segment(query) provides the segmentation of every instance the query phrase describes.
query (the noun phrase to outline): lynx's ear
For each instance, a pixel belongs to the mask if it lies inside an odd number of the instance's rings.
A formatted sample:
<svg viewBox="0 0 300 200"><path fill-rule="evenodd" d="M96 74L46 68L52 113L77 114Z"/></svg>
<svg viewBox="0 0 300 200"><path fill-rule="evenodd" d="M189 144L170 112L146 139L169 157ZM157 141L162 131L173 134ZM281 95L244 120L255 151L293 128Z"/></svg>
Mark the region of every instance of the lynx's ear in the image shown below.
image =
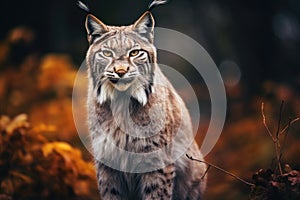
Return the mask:
<svg viewBox="0 0 300 200"><path fill-rule="evenodd" d="M154 30L155 22L153 17L151 13L152 12L147 11L134 23L133 28L133 30L144 37L146 37L152 44L153 42L154 34Z"/></svg>
<svg viewBox="0 0 300 200"><path fill-rule="evenodd" d="M108 31L107 26L93 15L92 14L88 14L86 18L85 26L87 31L88 36L88 40L90 44L92 44L96 38L102 37L100 36Z"/></svg>

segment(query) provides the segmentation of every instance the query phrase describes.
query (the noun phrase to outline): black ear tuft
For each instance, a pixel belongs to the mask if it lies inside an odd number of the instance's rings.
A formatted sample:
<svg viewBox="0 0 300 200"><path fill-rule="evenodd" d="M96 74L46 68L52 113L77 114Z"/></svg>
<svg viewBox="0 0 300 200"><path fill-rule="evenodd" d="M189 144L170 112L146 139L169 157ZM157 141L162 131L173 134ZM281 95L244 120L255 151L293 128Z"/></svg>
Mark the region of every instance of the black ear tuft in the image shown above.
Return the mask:
<svg viewBox="0 0 300 200"><path fill-rule="evenodd" d="M147 11L134 23L133 28L133 30L142 36L147 38L151 43L153 43L154 31L155 22L153 17L151 13L152 12Z"/></svg>
<svg viewBox="0 0 300 200"><path fill-rule="evenodd" d="M88 14L90 14L90 10L86 4L80 1L78 1L77 4L77 6Z"/></svg>
<svg viewBox="0 0 300 200"><path fill-rule="evenodd" d="M153 0L149 5L148 7L148 11L150 11L154 8L160 5L166 4L168 1L169 0Z"/></svg>
<svg viewBox="0 0 300 200"><path fill-rule="evenodd" d="M88 40L90 44L92 44L96 38L101 37L101 35L107 32L108 32L107 26L93 15L92 14L88 14L86 18L86 20L85 24L88 36Z"/></svg>

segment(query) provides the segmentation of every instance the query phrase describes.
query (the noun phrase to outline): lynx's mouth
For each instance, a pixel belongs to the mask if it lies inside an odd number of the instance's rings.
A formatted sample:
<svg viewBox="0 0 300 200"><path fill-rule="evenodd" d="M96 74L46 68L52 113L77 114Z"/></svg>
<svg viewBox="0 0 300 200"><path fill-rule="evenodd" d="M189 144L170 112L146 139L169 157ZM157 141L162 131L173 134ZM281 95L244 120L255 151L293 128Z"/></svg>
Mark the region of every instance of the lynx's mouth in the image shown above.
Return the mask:
<svg viewBox="0 0 300 200"><path fill-rule="evenodd" d="M134 78L109 78L109 80L112 84L114 88L120 91L125 91L131 86L134 81Z"/></svg>
<svg viewBox="0 0 300 200"><path fill-rule="evenodd" d="M110 82L114 84L129 84L135 79L133 78L109 78Z"/></svg>

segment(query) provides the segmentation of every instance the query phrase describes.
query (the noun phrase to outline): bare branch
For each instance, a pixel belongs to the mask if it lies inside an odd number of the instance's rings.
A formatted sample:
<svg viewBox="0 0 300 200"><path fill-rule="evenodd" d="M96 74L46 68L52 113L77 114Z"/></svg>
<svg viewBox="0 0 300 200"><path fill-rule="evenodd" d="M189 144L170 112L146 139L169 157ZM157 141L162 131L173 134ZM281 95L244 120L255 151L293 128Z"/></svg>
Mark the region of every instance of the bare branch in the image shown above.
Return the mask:
<svg viewBox="0 0 300 200"><path fill-rule="evenodd" d="M255 186L255 184L249 182L229 172L217 166L206 161L201 160L197 159L194 159L191 155L190 157L187 153L186 155L188 159L189 158L190 160L199 162L204 163L210 167L212 167L230 176L231 176L245 184L252 187L253 186Z"/></svg>
<svg viewBox="0 0 300 200"><path fill-rule="evenodd" d="M296 118L290 121L289 122L281 131L280 134L282 134L286 131L288 131L288 129L289 129L291 125L300 120L299 116L298 118Z"/></svg>
<svg viewBox="0 0 300 200"><path fill-rule="evenodd" d="M276 140L276 137L275 139L269 128L266 122L266 119L264 111L264 102L262 102L261 107L261 112L263 120L263 123L267 131L273 142L277 141Z"/></svg>
<svg viewBox="0 0 300 200"><path fill-rule="evenodd" d="M279 114L278 122L276 134L276 140L279 140L280 127L281 123L282 113L283 109L284 101L281 101L280 109Z"/></svg>
<svg viewBox="0 0 300 200"><path fill-rule="evenodd" d="M289 121L287 125L280 131L280 135L284 133L285 133L283 138L281 147L280 152L280 160L282 160L283 150L284 150L286 145L285 146L287 135L288 137L290 126L291 128L291 125L299 120L300 120L300 118L296 118L292 120L293 119L289 118Z"/></svg>
<svg viewBox="0 0 300 200"><path fill-rule="evenodd" d="M209 164L206 170L202 176L201 179L205 179L204 178L207 174L211 166Z"/></svg>
<svg viewBox="0 0 300 200"><path fill-rule="evenodd" d="M280 147L280 145L278 141L278 140L274 143L275 145L275 150L277 162L277 164L280 175L284 174L283 173L281 165L280 157L281 159L280 150L281 152Z"/></svg>

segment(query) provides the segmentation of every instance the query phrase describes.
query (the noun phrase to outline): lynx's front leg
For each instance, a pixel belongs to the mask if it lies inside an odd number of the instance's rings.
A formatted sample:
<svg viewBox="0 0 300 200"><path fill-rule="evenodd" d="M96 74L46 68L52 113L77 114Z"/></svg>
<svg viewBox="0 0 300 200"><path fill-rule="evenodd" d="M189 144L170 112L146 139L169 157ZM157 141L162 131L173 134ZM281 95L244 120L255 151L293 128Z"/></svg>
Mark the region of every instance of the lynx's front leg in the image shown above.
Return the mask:
<svg viewBox="0 0 300 200"><path fill-rule="evenodd" d="M101 199L108 200L119 200L123 199L122 196L124 192L124 191L121 190L122 186L121 187L122 180L123 178L121 174L115 170L108 167L98 162L97 165L97 177L99 190Z"/></svg>
<svg viewBox="0 0 300 200"><path fill-rule="evenodd" d="M165 200L172 199L172 195L173 191L175 174L175 169L174 165L169 165L168 167L152 172L143 174L141 178L141 187L142 199L146 200L159 199L163 199Z"/></svg>

